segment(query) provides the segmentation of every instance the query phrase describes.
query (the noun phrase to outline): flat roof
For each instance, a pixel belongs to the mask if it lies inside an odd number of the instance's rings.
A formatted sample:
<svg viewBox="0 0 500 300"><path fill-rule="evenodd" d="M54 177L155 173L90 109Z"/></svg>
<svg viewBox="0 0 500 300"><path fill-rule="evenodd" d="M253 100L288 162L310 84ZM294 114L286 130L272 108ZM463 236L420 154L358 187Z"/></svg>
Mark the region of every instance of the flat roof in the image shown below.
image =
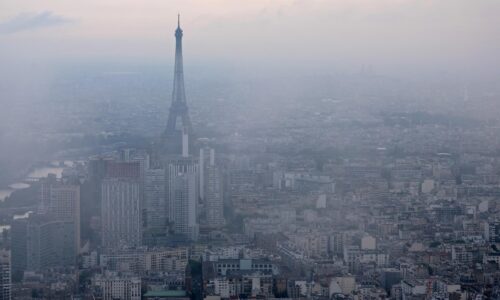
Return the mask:
<svg viewBox="0 0 500 300"><path fill-rule="evenodd" d="M184 297L187 295L186 291L182 290L163 290L159 291L149 291L144 294L144 297Z"/></svg>

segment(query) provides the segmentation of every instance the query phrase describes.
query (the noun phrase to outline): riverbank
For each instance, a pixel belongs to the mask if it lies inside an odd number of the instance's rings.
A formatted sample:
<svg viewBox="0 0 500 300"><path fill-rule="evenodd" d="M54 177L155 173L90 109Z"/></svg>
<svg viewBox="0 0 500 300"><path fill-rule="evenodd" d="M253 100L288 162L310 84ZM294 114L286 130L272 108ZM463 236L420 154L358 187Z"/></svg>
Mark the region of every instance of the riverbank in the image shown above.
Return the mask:
<svg viewBox="0 0 500 300"><path fill-rule="evenodd" d="M1 188L0 189L0 202L4 202L9 198L16 192L30 187L32 184L40 179L48 176L48 174L55 174L59 178L61 177L65 166L70 166L72 162L52 162L48 163L40 164L33 166L24 173L24 176L20 177L17 181Z"/></svg>
<svg viewBox="0 0 500 300"><path fill-rule="evenodd" d="M9 208L15 209L16 208L28 207L35 206L37 199L39 187L39 183L33 183L28 187L23 189L15 190L7 197L2 201L0 203L0 208L3 210Z"/></svg>

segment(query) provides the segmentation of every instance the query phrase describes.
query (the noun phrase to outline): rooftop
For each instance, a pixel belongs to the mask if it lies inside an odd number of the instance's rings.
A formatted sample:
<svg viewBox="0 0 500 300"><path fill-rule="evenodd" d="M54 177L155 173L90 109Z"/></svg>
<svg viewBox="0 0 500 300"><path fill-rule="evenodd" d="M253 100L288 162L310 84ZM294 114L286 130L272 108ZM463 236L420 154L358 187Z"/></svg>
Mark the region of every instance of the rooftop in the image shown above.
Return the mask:
<svg viewBox="0 0 500 300"><path fill-rule="evenodd" d="M149 291L143 295L145 296L143 297L184 297L187 295L186 291L182 290L161 290L159 291Z"/></svg>

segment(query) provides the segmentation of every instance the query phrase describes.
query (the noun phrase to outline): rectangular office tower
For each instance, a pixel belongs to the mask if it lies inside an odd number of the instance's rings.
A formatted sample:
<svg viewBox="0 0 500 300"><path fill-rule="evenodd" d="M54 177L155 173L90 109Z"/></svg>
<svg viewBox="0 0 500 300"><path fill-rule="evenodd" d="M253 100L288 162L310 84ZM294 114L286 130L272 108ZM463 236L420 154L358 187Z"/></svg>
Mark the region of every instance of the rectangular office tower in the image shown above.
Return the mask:
<svg viewBox="0 0 500 300"><path fill-rule="evenodd" d="M108 250L126 247L136 247L141 245L142 239L141 194L141 184L138 178L125 178L107 178L103 180L101 195L102 199L101 206L102 246Z"/></svg>
<svg viewBox="0 0 500 300"><path fill-rule="evenodd" d="M199 177L199 168L197 160L190 157L180 157L169 162L167 169L167 194L168 216L171 223L174 234L179 235L189 240L197 240L199 229L197 217L197 202L199 195L198 181Z"/></svg>
<svg viewBox="0 0 500 300"><path fill-rule="evenodd" d="M164 229L167 223L165 189L165 169L147 169L145 172L144 197L145 197L144 201L146 216L146 220L145 224L147 229L158 229L162 228Z"/></svg>
<svg viewBox="0 0 500 300"><path fill-rule="evenodd" d="M207 147L204 147L200 148L199 160L200 170L200 182L199 180L200 188L200 200L201 198L203 204L205 204L205 196L206 190L205 192L206 186L205 181L206 183L207 170L208 166L212 166L215 165L215 151L213 148Z"/></svg>
<svg viewBox="0 0 500 300"><path fill-rule="evenodd" d="M54 175L41 180L39 195L39 208L38 210L39 214L49 214L57 220L71 222L74 224L75 240L75 250L77 255L79 253L80 245L80 187L77 185L67 184L57 180Z"/></svg>
<svg viewBox="0 0 500 300"><path fill-rule="evenodd" d="M11 254L9 250L0 249L0 300L11 300Z"/></svg>
<svg viewBox="0 0 500 300"><path fill-rule="evenodd" d="M204 147L200 149L200 195L203 205L203 209L205 213L206 225L211 228L219 228L224 225L223 206L223 192L220 170L215 163L215 149L208 147Z"/></svg>
<svg viewBox="0 0 500 300"><path fill-rule="evenodd" d="M77 255L80 249L80 187L76 185L72 185L59 183L51 185L50 192L50 201L48 209L48 213L54 216L57 220L71 222L74 224L75 249Z"/></svg>
<svg viewBox="0 0 500 300"><path fill-rule="evenodd" d="M27 233L27 270L42 270L49 267L68 266L73 266L76 264L75 233L75 229L74 222L67 220L56 220L54 216L46 215L38 215L30 216Z"/></svg>
<svg viewBox="0 0 500 300"><path fill-rule="evenodd" d="M46 214L32 214L28 218L16 220L12 223L11 241L12 251L12 270L16 280L22 279L23 272L27 270L32 271L40 271L47 268L58 267L71 267L76 266L76 260L75 227L73 221L65 220L58 220L54 215Z"/></svg>
<svg viewBox="0 0 500 300"><path fill-rule="evenodd" d="M205 203L205 207L207 226L213 228L219 228L225 225L223 210L223 192L221 176L220 171L218 167L214 165L210 165L206 168Z"/></svg>

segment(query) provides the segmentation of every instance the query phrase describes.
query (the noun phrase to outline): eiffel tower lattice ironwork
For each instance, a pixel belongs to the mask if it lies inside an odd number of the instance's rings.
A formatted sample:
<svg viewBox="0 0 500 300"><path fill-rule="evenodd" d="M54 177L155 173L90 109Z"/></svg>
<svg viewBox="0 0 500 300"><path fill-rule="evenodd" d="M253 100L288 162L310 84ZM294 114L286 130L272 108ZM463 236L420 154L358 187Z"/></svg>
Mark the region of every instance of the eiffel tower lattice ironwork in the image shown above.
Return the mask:
<svg viewBox="0 0 500 300"><path fill-rule="evenodd" d="M188 134L190 142L192 139L192 128L187 106L184 83L183 65L182 44L183 31L180 27L180 15L178 15L178 26L175 32L176 43L175 56L174 79L172 97L172 102L169 110L169 114L166 127L162 135L164 150L168 154L182 154L182 134Z"/></svg>

